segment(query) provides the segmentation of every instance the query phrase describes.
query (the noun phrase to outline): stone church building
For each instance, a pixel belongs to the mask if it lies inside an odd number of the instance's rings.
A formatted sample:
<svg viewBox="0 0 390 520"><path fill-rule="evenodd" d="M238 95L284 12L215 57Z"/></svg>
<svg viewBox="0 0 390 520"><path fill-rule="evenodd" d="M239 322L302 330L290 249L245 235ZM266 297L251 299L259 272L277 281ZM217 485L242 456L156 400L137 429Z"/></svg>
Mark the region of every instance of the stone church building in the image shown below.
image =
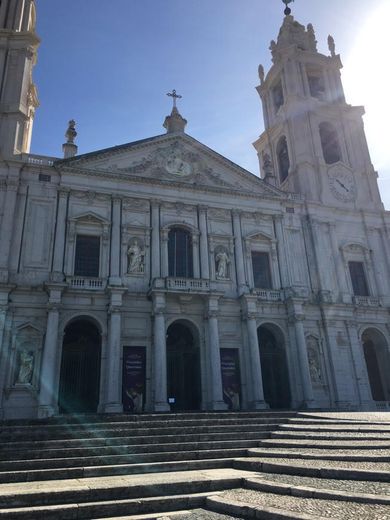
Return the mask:
<svg viewBox="0 0 390 520"><path fill-rule="evenodd" d="M260 65L258 91L262 104L266 129L254 144L259 160L261 177L251 174L185 133L186 121L179 112L173 90L173 112L164 120L165 134L81 155L77 154L75 122L69 124L62 159L29 154L34 113L39 101L32 77L39 41L35 31L35 0L0 0L0 412L2 418L30 418L77 412L134 413L155 411L324 408L386 410L390 401L390 235L390 216L383 208L366 141L362 118L365 109L347 104L340 76L341 62L332 37L328 38L329 55L319 54L312 24L305 27L286 14L276 41L270 42L273 64L267 75Z"/></svg>

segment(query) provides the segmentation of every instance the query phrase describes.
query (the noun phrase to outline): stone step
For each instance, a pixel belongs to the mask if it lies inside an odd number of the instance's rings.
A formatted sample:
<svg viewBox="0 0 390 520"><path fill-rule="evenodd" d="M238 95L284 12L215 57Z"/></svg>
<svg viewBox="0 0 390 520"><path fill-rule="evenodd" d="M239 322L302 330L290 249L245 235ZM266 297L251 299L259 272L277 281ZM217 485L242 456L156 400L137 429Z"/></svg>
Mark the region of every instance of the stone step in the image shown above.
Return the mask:
<svg viewBox="0 0 390 520"><path fill-rule="evenodd" d="M225 440L206 442L174 442L162 444L155 443L144 445L126 445L110 447L78 448L68 448L42 451L38 450L24 451L19 453L11 451L11 455L16 454L18 458L14 459L6 454L2 454L0 462L0 467L9 461L39 460L43 458L47 460L51 459L80 458L107 456L134 455L142 455L169 452L214 450L229 449L251 448L258 447L260 441L257 437L253 439L241 439L225 441Z"/></svg>
<svg viewBox="0 0 390 520"><path fill-rule="evenodd" d="M269 438L276 439L294 439L298 440L307 439L311 441L318 440L327 440L331 441L334 440L339 441L358 440L364 442L365 440L370 441L381 441L383 440L390 441L390 433L382 433L344 432L307 432L291 431L285 430L287 431L272 431Z"/></svg>
<svg viewBox="0 0 390 520"><path fill-rule="evenodd" d="M328 439L330 440L319 439L315 440L311 439L306 440L302 439L297 440L291 439L277 439L273 438L271 439L265 439L260 441L260 447L268 448L283 449L287 448L296 449L314 449L325 448L331 450L351 450L356 449L361 450L390 449L390 440L355 440L354 439L346 440Z"/></svg>
<svg viewBox="0 0 390 520"><path fill-rule="evenodd" d="M390 462L390 450L371 450L370 453L364 452L358 450L350 449L347 453L344 449L339 451L327 449L315 448L308 450L292 448L291 449L285 448L251 448L247 452L249 456L260 457L294 458L296 459L319 460L349 461L360 462L381 462L385 463Z"/></svg>
<svg viewBox="0 0 390 520"><path fill-rule="evenodd" d="M241 486L244 478L251 478L257 475L252 472L230 469L211 469L202 471L184 471L166 472L150 475L128 475L100 478L70 479L66 481L35 482L19 484L7 484L0 486L0 509L35 507L74 504L84 504L101 501L125 500L176 495L182 494L207 493Z"/></svg>
<svg viewBox="0 0 390 520"><path fill-rule="evenodd" d="M304 417L297 415L299 416L288 419L287 424L300 424L323 425L338 425L342 427L346 425L356 425L385 426L390 426L390 422L384 421L370 421L358 419L342 419L322 418Z"/></svg>
<svg viewBox="0 0 390 520"><path fill-rule="evenodd" d="M24 459L24 452L31 458L35 458L34 452L45 453L45 456L53 456L48 454L57 452L61 454L68 451L70 456L73 456L81 451L86 454L90 450L95 450L100 449L111 450L115 455L121 448L128 451L129 447L143 446L146 450L148 445L178 443L225 442L229 441L232 442L258 440L269 438L269 432L260 432L256 431L251 431L228 433L187 434L148 436L143 437L139 436L131 437L87 439L79 439L63 441L53 441L39 442L41 441L5 443L0 447L0 460L5 460L15 456Z"/></svg>
<svg viewBox="0 0 390 520"><path fill-rule="evenodd" d="M191 454L179 452L173 459L172 454L165 454L160 457L154 457L155 460L141 462L123 463L117 462L111 465L108 460L104 461L100 461L96 464L66 467L64 463L60 468L52 467L47 467L40 469L25 468L24 470L13 470L0 472L0 484L9 483L57 480L76 479L91 477L96 477L122 475L133 475L151 473L157 473L169 471L183 471L225 468L232 467L235 458L245 456L247 450L230 450L230 453L224 450L218 453L212 452L204 452L201 457L199 453L195 452Z"/></svg>
<svg viewBox="0 0 390 520"><path fill-rule="evenodd" d="M323 459L313 459L265 457L261 458L251 457L246 458L236 458L233 462L233 468L237 469L270 473L279 473L318 478L331 478L345 480L361 480L383 482L390 482L390 463L368 462L335 461Z"/></svg>
<svg viewBox="0 0 390 520"><path fill-rule="evenodd" d="M9 508L0 508L0 518L5 518L11 520L56 520L68 518L89 519L107 518L109 516L115 515L116 519L119 515L128 514L127 518L134 518L133 515L148 514L161 511L170 512L178 510L198 508L205 505L207 497L218 494L218 492L207 491L209 492L199 493L180 494L131 499L120 499L91 501L86 503L75 503L41 506Z"/></svg>
<svg viewBox="0 0 390 520"><path fill-rule="evenodd" d="M57 425L59 426L81 424L104 423L114 423L119 422L138 423L158 421L179 421L183 419L209 419L214 421L219 419L234 418L281 418L283 419L295 417L298 412L294 411L277 411L265 410L263 411L240 411L234 412L230 411L214 412L200 412L164 413L154 413L132 414L127 413L115 414L69 414L56 416L45 419L15 419L2 421L3 427L12 426L10 427L19 426L25 427L39 425L46 426Z"/></svg>
<svg viewBox="0 0 390 520"><path fill-rule="evenodd" d="M224 492L217 496L207 497L207 507L219 512L240 515L245 518L294 519L316 520L325 518L351 520L358 518L370 518L384 519L390 517L390 507L386 504L358 503L350 501L335 500L334 498L308 498L304 496L292 496L275 493L257 491L250 489L237 489Z"/></svg>
<svg viewBox="0 0 390 520"><path fill-rule="evenodd" d="M384 482L350 480L318 478L279 473L269 473L261 472L255 478L256 481L267 482L273 484L285 484L289 486L293 486L303 488L312 488L322 490L331 490L336 491L342 495L346 494L363 495L369 494L371 496L388 497L385 499L390 500L390 482Z"/></svg>
<svg viewBox="0 0 390 520"><path fill-rule="evenodd" d="M384 425L383 423L379 426L371 426L366 424L342 425L332 425L326 424L320 425L304 424L304 423L295 425L293 424L286 424L284 423L279 425L280 430L287 430L291 432L325 432L333 433L342 432L352 432L375 433L390 433L390 426Z"/></svg>
<svg viewBox="0 0 390 520"><path fill-rule="evenodd" d="M41 469L55 469L76 468L80 467L127 464L136 464L172 461L204 459L217 458L228 458L245 456L247 453L247 447L235 447L203 450L197 449L177 451L173 451L173 446L169 452L158 451L149 453L144 453L120 455L85 456L47 459L15 460L0 463L0 474L12 471L27 471ZM182 446L176 446L177 449Z"/></svg>
<svg viewBox="0 0 390 520"><path fill-rule="evenodd" d="M51 429L47 428L27 430L15 430L9 429L0 431L0 442L43 440L62 440L82 438L134 435L143 435L139 429L127 424L123 425L120 423L115 425L111 425L104 428L84 427L78 427L66 429ZM154 424L149 428L142 428L143 432L148 432L149 435L168 433L174 434L182 431L184 433L189 430L191 433L202 432L216 432L229 430L238 427L238 431L245 426L252 430L256 428L262 431L268 431L277 429L280 423L274 423L255 422L252 420L237 422L232 422L228 420L223 422L209 423L192 421L178 425L172 425L164 423L158 425Z"/></svg>

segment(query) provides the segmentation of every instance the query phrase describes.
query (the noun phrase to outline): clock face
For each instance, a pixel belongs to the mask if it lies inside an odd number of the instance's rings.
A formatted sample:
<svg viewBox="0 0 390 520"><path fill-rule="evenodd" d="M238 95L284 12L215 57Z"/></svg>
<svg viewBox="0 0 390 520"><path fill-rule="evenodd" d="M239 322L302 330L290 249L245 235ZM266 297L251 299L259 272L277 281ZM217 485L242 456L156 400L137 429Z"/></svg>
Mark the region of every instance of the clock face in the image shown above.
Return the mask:
<svg viewBox="0 0 390 520"><path fill-rule="evenodd" d="M172 156L167 159L165 166L166 169L170 174L180 176L186 176L191 175L192 171L192 165L181 158L177 156Z"/></svg>
<svg viewBox="0 0 390 520"><path fill-rule="evenodd" d="M350 172L344 171L339 171L335 170L329 174L329 182L332 193L338 200L345 202L349 202L355 200L356 196L356 187L353 176Z"/></svg>

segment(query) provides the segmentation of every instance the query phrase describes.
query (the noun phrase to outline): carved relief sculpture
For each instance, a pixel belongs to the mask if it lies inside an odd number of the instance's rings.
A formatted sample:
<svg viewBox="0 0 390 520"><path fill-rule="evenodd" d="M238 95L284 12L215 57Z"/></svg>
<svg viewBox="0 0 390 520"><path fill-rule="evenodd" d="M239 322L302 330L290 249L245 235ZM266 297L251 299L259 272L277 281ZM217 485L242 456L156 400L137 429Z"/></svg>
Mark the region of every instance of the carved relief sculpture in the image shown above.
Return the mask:
<svg viewBox="0 0 390 520"><path fill-rule="evenodd" d="M134 240L129 246L127 251L128 263L128 274L135 274L144 273L144 263L145 251L139 246L138 239L134 239Z"/></svg>

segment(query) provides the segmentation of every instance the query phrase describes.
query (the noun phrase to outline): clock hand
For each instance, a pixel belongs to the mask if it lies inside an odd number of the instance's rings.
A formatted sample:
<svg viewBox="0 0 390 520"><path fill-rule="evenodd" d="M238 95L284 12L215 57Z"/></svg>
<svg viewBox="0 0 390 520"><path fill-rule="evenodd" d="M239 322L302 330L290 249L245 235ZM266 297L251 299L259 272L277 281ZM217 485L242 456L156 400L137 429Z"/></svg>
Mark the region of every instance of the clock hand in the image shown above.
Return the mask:
<svg viewBox="0 0 390 520"><path fill-rule="evenodd" d="M337 178L336 181L345 191L349 192L348 188L340 181Z"/></svg>

